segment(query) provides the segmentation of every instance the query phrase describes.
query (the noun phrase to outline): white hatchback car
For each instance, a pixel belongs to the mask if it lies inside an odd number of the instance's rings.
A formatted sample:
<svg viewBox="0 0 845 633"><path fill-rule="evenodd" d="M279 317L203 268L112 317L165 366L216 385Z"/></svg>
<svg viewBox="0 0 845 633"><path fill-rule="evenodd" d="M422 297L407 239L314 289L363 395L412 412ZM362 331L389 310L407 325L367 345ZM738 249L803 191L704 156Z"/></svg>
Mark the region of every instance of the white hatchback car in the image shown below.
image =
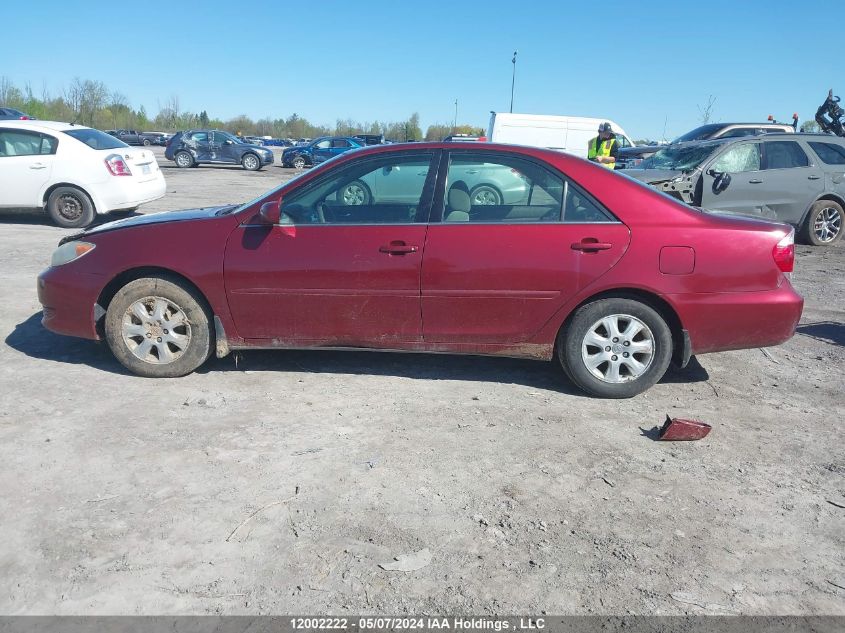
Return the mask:
<svg viewBox="0 0 845 633"><path fill-rule="evenodd" d="M129 210L162 197L166 191L166 182L153 153L150 149L134 148L100 130L67 123L34 120L22 121L0 121L0 208L44 208L55 224L68 228L84 227L92 223L97 214L118 210Z"/></svg>

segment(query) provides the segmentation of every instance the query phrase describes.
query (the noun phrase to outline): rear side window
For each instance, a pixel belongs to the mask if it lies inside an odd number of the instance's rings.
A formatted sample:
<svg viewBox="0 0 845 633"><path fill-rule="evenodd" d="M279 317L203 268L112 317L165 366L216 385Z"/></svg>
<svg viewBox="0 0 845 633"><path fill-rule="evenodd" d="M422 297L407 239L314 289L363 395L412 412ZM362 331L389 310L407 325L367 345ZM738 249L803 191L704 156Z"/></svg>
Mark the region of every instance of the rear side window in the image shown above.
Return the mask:
<svg viewBox="0 0 845 633"><path fill-rule="evenodd" d="M810 164L807 155L797 142L791 141L765 141L766 169L785 169L806 167Z"/></svg>
<svg viewBox="0 0 845 633"><path fill-rule="evenodd" d="M830 143L818 142L809 142L810 146L824 163L830 165L845 165L845 146Z"/></svg>
<svg viewBox="0 0 845 633"><path fill-rule="evenodd" d="M0 130L0 157L26 156L55 154L58 143L56 138L36 132L21 130Z"/></svg>
<svg viewBox="0 0 845 633"><path fill-rule="evenodd" d="M124 148L129 147L126 143L114 137L99 130L88 128L82 128L78 129L66 130L63 132L93 149L98 150Z"/></svg>

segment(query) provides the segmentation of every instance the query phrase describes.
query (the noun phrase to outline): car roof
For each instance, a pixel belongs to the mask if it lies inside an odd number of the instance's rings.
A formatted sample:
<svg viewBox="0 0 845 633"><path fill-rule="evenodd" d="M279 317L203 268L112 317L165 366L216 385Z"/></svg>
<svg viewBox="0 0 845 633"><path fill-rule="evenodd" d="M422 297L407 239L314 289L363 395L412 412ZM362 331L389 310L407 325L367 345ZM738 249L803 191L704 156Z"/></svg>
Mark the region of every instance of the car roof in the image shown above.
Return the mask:
<svg viewBox="0 0 845 633"><path fill-rule="evenodd" d="M64 122L37 120L8 120L1 123L4 127L18 127L27 129L40 128L44 130L59 131L66 131L74 129L91 129L86 126Z"/></svg>

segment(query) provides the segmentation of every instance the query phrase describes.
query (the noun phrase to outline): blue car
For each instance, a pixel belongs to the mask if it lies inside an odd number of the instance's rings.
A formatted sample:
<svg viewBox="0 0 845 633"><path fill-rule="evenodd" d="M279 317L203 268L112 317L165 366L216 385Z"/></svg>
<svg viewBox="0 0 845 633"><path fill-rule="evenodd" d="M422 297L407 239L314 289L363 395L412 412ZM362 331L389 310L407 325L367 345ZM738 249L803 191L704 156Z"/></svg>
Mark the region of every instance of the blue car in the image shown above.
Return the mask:
<svg viewBox="0 0 845 633"><path fill-rule="evenodd" d="M294 167L298 169L318 164L347 151L365 146L361 140L350 137L320 137L304 145L300 145L288 148L283 151L281 160L283 167Z"/></svg>

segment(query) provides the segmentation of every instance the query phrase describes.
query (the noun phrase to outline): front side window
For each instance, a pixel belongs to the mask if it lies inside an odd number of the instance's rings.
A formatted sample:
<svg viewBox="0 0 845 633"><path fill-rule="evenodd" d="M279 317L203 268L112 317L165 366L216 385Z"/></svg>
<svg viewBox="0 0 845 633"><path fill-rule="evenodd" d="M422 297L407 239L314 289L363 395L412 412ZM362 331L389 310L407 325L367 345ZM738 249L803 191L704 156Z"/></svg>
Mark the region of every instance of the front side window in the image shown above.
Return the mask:
<svg viewBox="0 0 845 633"><path fill-rule="evenodd" d="M57 139L52 137L35 132L16 130L0 130L0 157L43 155L55 154L57 146Z"/></svg>
<svg viewBox="0 0 845 633"><path fill-rule="evenodd" d="M743 143L741 144L733 145L718 158L713 165L713 169L718 172L731 173L735 173L760 170L761 166L760 149L759 144L753 143Z"/></svg>
<svg viewBox="0 0 845 633"><path fill-rule="evenodd" d="M428 220L427 209L422 208L426 200L426 185L430 183L432 153L387 156L364 161L358 161L336 168L315 183L306 185L303 189L284 196L282 204L283 223L304 224L402 224L424 222Z"/></svg>
<svg viewBox="0 0 845 633"><path fill-rule="evenodd" d="M809 166L809 161L807 155L797 142L791 141L765 141L766 165L766 169L786 169L804 167Z"/></svg>
<svg viewBox="0 0 845 633"><path fill-rule="evenodd" d="M845 146L832 143L818 142L809 142L810 146L824 163L830 165L845 165Z"/></svg>
<svg viewBox="0 0 845 633"><path fill-rule="evenodd" d="M221 132L213 132L213 142L216 144L223 145L227 141L237 142L235 141L237 140L228 134Z"/></svg>

